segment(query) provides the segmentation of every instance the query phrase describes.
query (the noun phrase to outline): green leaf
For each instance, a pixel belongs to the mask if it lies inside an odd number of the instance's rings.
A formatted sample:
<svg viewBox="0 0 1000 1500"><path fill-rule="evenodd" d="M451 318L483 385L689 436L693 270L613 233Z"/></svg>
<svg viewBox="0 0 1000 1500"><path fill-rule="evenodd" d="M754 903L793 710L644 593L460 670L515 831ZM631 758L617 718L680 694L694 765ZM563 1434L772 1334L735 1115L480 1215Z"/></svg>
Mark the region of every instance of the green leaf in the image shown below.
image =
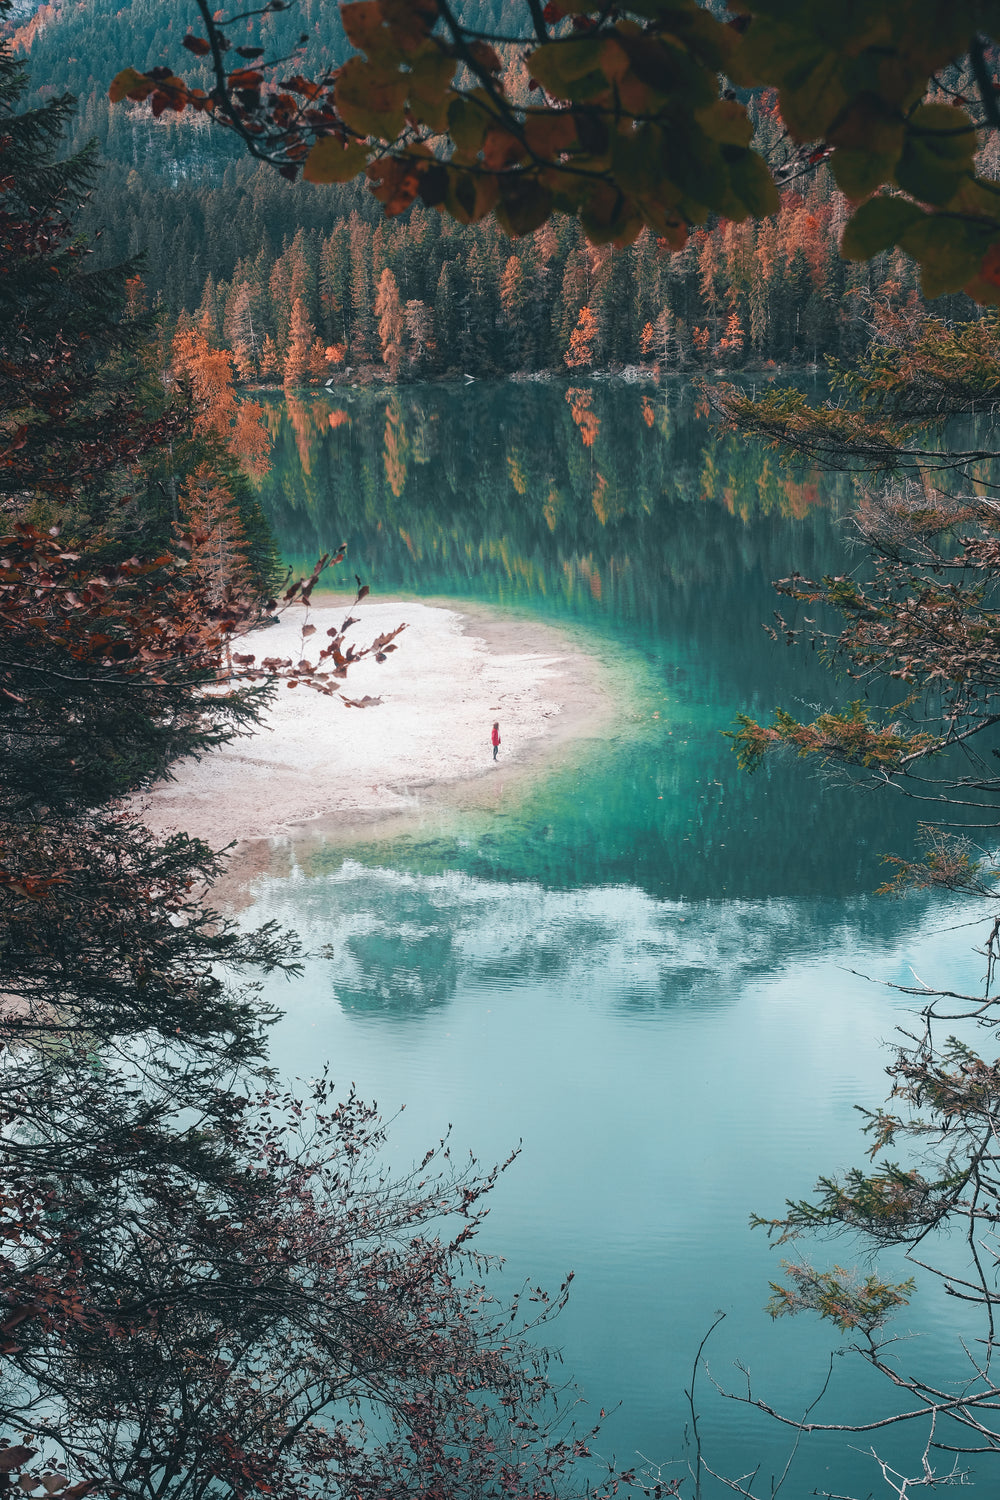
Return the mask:
<svg viewBox="0 0 1000 1500"><path fill-rule="evenodd" d="M386 65L377 64L352 56L343 66L337 78L335 96L338 111L349 128L360 135L392 140L402 132L405 121L404 108L408 90L408 77Z"/></svg>
<svg viewBox="0 0 1000 1500"><path fill-rule="evenodd" d="M966 111L945 105L929 104L918 106L908 119L904 149L895 171L897 185L920 201L940 206L949 202L959 190L963 180L971 173L976 147L976 135Z"/></svg>
<svg viewBox="0 0 1000 1500"><path fill-rule="evenodd" d="M481 148L484 137L494 118L490 111L472 95L453 99L448 108L447 116L449 132L456 150L462 157L473 161Z"/></svg>
<svg viewBox="0 0 1000 1500"><path fill-rule="evenodd" d="M421 122L437 133L445 132L449 124L450 87L456 67L455 61L431 46L424 54L411 59L408 80L410 106L413 114Z"/></svg>
<svg viewBox="0 0 1000 1500"><path fill-rule="evenodd" d="M499 182L500 200L496 207L496 217L503 227L514 237L532 232L546 222L552 212L553 200L551 191L532 176L525 174L503 176Z"/></svg>
<svg viewBox="0 0 1000 1500"><path fill-rule="evenodd" d="M979 272L982 260L995 230L987 225L979 226L950 216L922 215L921 219L898 238L899 246L921 264L921 289L928 299L959 290Z"/></svg>
<svg viewBox="0 0 1000 1500"><path fill-rule="evenodd" d="M782 117L793 136L800 141L821 139L850 98L841 77L842 60L836 49L827 46L825 39L794 24L776 24L763 16L756 16L743 41L738 81L763 81L778 86Z"/></svg>
<svg viewBox="0 0 1000 1500"><path fill-rule="evenodd" d="M763 218L778 212L780 208L780 200L777 188L762 157L754 151L728 147L725 153L733 192L752 217Z"/></svg>
<svg viewBox="0 0 1000 1500"><path fill-rule="evenodd" d="M449 168L448 177L448 189L444 199L446 210L459 222L465 224L477 222L488 214L497 203L499 188L496 176L492 174L465 172Z"/></svg>
<svg viewBox="0 0 1000 1500"><path fill-rule="evenodd" d="M661 169L664 175L679 187L684 195L716 212L724 212L727 200L731 193L731 178L721 148L695 128L686 130L673 125L663 132L663 149ZM739 148L725 148L738 152Z"/></svg>
<svg viewBox="0 0 1000 1500"><path fill-rule="evenodd" d="M882 195L869 200L858 208L846 226L841 245L841 253L846 259L867 260L897 243L901 235L925 216L916 205L901 198Z"/></svg>
<svg viewBox="0 0 1000 1500"><path fill-rule="evenodd" d="M368 148L364 143L352 141L346 145L337 137L326 137L317 141L307 155L303 169L303 178L307 181L319 184L343 183L352 179L364 170L368 156Z"/></svg>
<svg viewBox="0 0 1000 1500"><path fill-rule="evenodd" d="M746 113L745 107L734 100L717 100L711 106L694 111L695 120L707 137L719 143L747 147L753 136L753 126Z"/></svg>
<svg viewBox="0 0 1000 1500"><path fill-rule="evenodd" d="M856 201L866 198L884 184L891 181L894 168L899 158L899 151L881 152L840 149L835 151L830 161L830 167L836 184L846 196Z"/></svg>
<svg viewBox="0 0 1000 1500"><path fill-rule="evenodd" d="M612 172L616 183L633 196L656 194L662 174L662 131L654 125L645 124L637 131L625 135L617 134L612 137Z"/></svg>
<svg viewBox="0 0 1000 1500"><path fill-rule="evenodd" d="M597 40L577 40L544 44L529 54L526 61L530 75L554 96L571 100L586 97L593 90L595 73L601 86L606 87L607 81L599 70L604 42Z"/></svg>

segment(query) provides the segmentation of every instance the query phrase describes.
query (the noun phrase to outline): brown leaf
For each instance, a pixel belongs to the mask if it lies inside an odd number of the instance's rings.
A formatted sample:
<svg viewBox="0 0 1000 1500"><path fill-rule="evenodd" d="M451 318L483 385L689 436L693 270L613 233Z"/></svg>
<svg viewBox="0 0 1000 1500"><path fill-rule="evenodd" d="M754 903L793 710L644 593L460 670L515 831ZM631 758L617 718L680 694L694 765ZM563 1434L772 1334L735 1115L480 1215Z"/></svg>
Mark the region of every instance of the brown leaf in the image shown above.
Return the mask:
<svg viewBox="0 0 1000 1500"><path fill-rule="evenodd" d="M22 1445L0 1449L0 1472L9 1472L16 1469L20 1469L24 1463L28 1462L39 1451Z"/></svg>

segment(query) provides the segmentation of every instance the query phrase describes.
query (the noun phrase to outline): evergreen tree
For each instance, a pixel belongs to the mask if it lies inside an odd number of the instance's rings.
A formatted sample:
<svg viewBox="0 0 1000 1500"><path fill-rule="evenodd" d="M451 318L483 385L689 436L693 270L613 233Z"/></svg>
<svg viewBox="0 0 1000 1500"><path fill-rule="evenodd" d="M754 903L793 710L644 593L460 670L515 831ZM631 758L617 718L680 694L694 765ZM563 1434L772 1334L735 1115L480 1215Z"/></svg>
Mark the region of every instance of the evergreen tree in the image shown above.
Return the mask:
<svg viewBox="0 0 1000 1500"><path fill-rule="evenodd" d="M460 293L456 262L446 259L441 268L435 292L434 321L442 364L446 373L458 370L459 302Z"/></svg>
<svg viewBox="0 0 1000 1500"><path fill-rule="evenodd" d="M432 310L421 299L411 299L406 303L405 312L406 337L409 350L409 361L413 373L420 374L430 365L434 358L436 351L435 331Z"/></svg>
<svg viewBox="0 0 1000 1500"><path fill-rule="evenodd" d="M372 238L370 227L364 223L356 212L352 212L349 221L350 287L351 315L350 348L351 356L360 363L372 358L375 334L373 307L371 242Z"/></svg>

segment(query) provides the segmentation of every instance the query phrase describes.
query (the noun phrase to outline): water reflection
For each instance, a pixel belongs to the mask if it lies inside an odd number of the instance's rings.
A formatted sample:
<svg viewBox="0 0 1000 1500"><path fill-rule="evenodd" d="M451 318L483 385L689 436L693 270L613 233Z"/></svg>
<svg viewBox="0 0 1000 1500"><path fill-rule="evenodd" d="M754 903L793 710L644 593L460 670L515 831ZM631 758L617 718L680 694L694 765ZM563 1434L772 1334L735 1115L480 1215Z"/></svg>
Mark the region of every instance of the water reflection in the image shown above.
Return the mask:
<svg viewBox="0 0 1000 1500"><path fill-rule="evenodd" d="M680 610L699 619L733 580L762 565L769 577L794 565L811 569L834 532L836 515L850 498L850 482L790 467L755 444L719 435L710 427L704 402L689 384L678 383L649 394L639 389L597 385L510 385L408 388L388 395L370 390L272 402L266 409L275 447L273 469L261 485L261 498L289 556L304 564L332 545L347 539L351 559L377 589L531 602L532 607L592 619L626 618L654 627ZM775 554L773 542L788 524L810 520L792 559Z"/></svg>
<svg viewBox="0 0 1000 1500"><path fill-rule="evenodd" d="M690 1005L715 1009L736 1003L745 984L798 964L818 962L851 946L863 945L871 962L894 949L902 934L918 931L927 902L891 903L862 899L850 903L796 900L671 902L629 886L586 886L557 892L537 884L476 878L460 873L423 874L366 864L353 857L320 874L329 859L305 866L292 880L267 883L268 914L295 927L327 967L321 993L358 1018L418 1021L449 1006L458 996L529 989L545 997L554 990L612 1013L652 1015Z"/></svg>

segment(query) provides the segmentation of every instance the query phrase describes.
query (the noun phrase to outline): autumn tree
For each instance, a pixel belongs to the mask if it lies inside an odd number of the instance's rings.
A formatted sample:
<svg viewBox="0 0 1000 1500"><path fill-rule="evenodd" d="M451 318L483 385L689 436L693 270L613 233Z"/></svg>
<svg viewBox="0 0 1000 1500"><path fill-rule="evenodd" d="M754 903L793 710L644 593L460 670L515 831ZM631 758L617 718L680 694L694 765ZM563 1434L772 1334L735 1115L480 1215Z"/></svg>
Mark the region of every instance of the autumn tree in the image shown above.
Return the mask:
<svg viewBox="0 0 1000 1500"><path fill-rule="evenodd" d="M288 349L283 368L283 384L287 388L302 384L309 370L309 352L315 336L315 330L308 318L302 298L298 296L292 305Z"/></svg>
<svg viewBox="0 0 1000 1500"><path fill-rule="evenodd" d="M652 323L647 323L642 332L640 343L641 352L645 356L654 354L659 364L665 365L673 359L675 363L680 359L673 319L667 308L662 308Z"/></svg>
<svg viewBox="0 0 1000 1500"><path fill-rule="evenodd" d="M979 1338L956 1351L955 1367L930 1376L901 1371L890 1353L892 1314L913 1296L913 1284L816 1268L799 1253L784 1265L770 1308L774 1315L812 1311L850 1335L854 1352L907 1396L906 1419L911 1428L922 1419L923 1454L912 1474L895 1475L896 1494L953 1480L969 1455L994 1455L1000 1446L996 1417L1000 1387L994 1372L999 1220L997 1064L976 1049L976 1028L992 1039L997 1017L998 900L994 861L954 825L971 824L992 839L1000 818L1000 775L996 768L995 729L1000 720L1000 535L994 498L997 450L988 425L973 417L997 399L1000 326L996 313L957 327L883 306L874 310L875 340L857 368L834 369L835 397L818 405L788 390L753 399L724 386L713 397L725 421L780 448L859 475L865 489L853 521L864 550L851 573L811 580L795 573L775 586L785 602L769 633L793 645L810 643L847 682L851 701L804 722L780 707L769 724L741 715L732 739L742 765L750 771L780 748L913 798L926 815L923 858L893 858L893 892L929 887L983 898L988 912L983 988L965 993L947 979L898 987L918 1005L918 1020L906 1029L887 1069L893 1090L887 1105L867 1113L870 1165L820 1180L813 1198L789 1202L782 1215L758 1222L782 1245L816 1232L851 1233L873 1246L903 1246L916 1267L981 1315ZM871 1433L894 1423L893 1409L851 1429ZM937 1253L945 1230L965 1254ZM745 1398L769 1411L765 1395L750 1387ZM813 1414L811 1431L828 1425Z"/></svg>
<svg viewBox="0 0 1000 1500"><path fill-rule="evenodd" d="M584 306L580 311L578 321L570 336L569 346L564 353L564 362L571 368L591 366L594 361L598 332L597 322L589 306Z"/></svg>
<svg viewBox="0 0 1000 1500"><path fill-rule="evenodd" d="M397 283L390 268L386 267L381 273L376 294L375 311L383 359L392 380L397 379L404 352L405 320Z"/></svg>

